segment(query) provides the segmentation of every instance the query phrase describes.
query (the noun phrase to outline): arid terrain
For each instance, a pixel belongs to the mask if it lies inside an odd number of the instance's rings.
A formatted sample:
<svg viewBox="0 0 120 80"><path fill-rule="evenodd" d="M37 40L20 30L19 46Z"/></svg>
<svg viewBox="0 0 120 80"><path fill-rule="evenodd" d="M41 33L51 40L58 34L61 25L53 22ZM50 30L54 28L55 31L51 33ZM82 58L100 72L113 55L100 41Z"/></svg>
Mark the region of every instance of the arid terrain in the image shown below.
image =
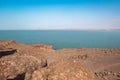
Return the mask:
<svg viewBox="0 0 120 80"><path fill-rule="evenodd" d="M120 48L113 48L115 49L105 48L66 48L58 50L55 50L51 47L53 46L42 44L23 44L15 42L15 41L10 40L8 41L0 41L0 80L120 80Z"/></svg>

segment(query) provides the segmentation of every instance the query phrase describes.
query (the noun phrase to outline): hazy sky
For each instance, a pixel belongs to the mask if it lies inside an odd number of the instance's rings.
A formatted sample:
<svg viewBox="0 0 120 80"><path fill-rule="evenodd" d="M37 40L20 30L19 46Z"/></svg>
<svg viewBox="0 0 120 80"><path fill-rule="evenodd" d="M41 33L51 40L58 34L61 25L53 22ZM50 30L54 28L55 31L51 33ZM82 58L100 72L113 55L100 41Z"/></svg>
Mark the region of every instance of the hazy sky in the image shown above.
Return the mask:
<svg viewBox="0 0 120 80"><path fill-rule="evenodd" d="M114 29L120 28L120 0L0 0L0 29L107 29L116 28Z"/></svg>

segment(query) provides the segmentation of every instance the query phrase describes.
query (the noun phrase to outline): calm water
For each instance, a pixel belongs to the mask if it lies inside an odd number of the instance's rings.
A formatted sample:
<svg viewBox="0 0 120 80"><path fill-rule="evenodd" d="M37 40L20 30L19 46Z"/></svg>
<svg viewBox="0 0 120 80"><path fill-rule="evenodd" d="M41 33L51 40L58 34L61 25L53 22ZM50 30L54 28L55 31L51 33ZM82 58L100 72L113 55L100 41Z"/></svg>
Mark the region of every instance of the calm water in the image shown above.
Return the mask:
<svg viewBox="0 0 120 80"><path fill-rule="evenodd" d="M120 48L120 31L74 31L58 30L0 30L0 40L16 40L17 42L31 44L37 43L41 43L53 45L53 46L55 49L66 48Z"/></svg>

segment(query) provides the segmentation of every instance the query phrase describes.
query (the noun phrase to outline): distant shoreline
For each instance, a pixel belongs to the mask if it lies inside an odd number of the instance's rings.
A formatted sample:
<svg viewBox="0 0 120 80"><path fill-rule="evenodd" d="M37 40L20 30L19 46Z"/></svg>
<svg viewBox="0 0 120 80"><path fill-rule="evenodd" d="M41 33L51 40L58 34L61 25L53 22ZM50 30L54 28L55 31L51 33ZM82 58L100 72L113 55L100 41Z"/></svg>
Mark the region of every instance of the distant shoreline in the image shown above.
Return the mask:
<svg viewBox="0 0 120 80"><path fill-rule="evenodd" d="M43 30L43 31L45 30L48 31L46 30L50 31L54 30L55 31L120 31L120 29L0 29L0 30L4 30L2 31L7 30Z"/></svg>
<svg viewBox="0 0 120 80"><path fill-rule="evenodd" d="M120 31L120 29L107 29L109 30L103 29L39 29L42 31ZM18 31L22 30L25 31L23 30L32 31L33 30L40 31L36 29L1 29L0 31L9 31L7 30L12 31L16 31L14 30Z"/></svg>

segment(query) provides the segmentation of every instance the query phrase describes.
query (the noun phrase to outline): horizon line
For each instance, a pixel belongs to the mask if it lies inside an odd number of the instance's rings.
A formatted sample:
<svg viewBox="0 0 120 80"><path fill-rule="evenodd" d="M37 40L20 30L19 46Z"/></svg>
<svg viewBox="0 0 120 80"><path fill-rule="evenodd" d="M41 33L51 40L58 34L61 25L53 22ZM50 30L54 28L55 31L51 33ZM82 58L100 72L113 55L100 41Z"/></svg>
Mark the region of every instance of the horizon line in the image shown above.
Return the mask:
<svg viewBox="0 0 120 80"><path fill-rule="evenodd" d="M113 30L117 30L120 31L120 27L119 29L0 29L1 30L77 30L75 31L80 30L103 30L107 31L111 30L109 31Z"/></svg>

